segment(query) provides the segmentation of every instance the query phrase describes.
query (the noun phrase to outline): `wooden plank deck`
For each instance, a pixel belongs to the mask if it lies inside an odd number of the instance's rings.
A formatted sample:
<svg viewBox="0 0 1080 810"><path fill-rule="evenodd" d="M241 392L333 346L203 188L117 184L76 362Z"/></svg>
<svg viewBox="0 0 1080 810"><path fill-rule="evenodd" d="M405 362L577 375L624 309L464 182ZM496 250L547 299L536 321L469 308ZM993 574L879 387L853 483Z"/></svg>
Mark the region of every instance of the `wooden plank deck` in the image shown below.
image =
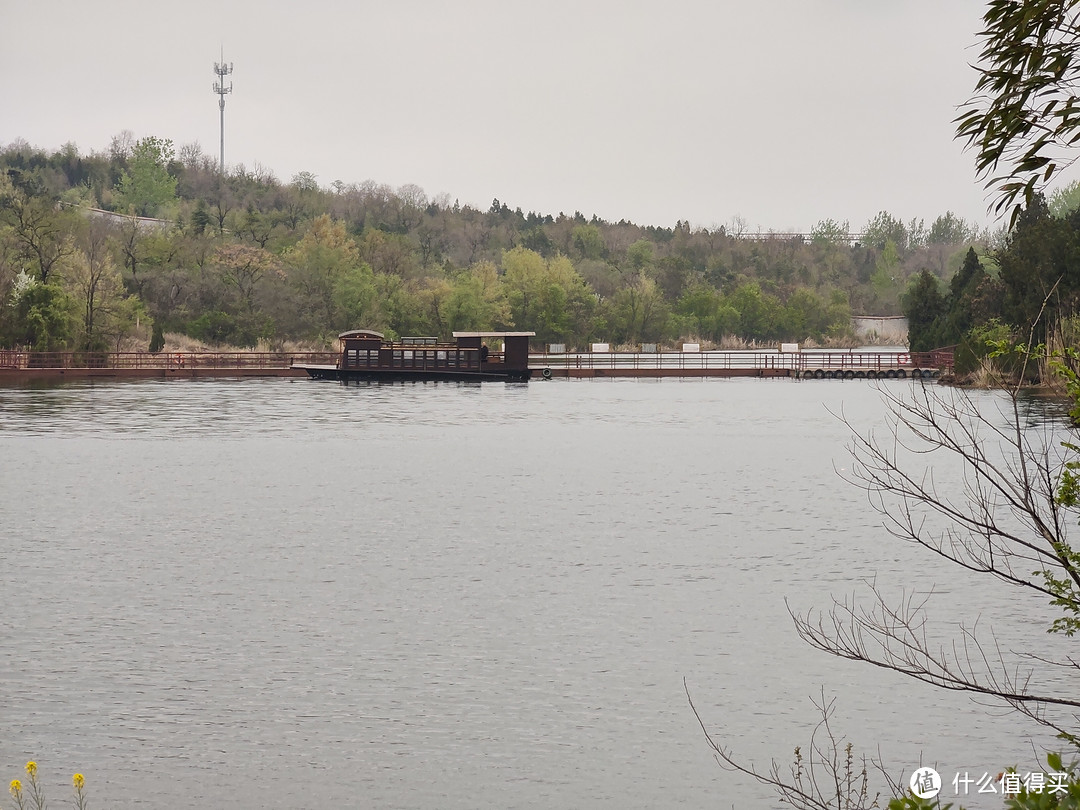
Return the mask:
<svg viewBox="0 0 1080 810"><path fill-rule="evenodd" d="M336 353L231 352L227 353L98 353L60 352L52 353L0 351L0 382L22 382L35 380L120 379L231 377L307 377L306 371L292 366L304 362L333 364L337 357Z"/></svg>
<svg viewBox="0 0 1080 810"><path fill-rule="evenodd" d="M705 378L710 377L725 378L746 377L767 378L792 377L795 373L788 369L770 368L723 368L719 367L697 368L632 367L588 368L567 367L565 368L550 368L550 378ZM543 368L533 368L533 379L543 378Z"/></svg>
<svg viewBox="0 0 1080 810"><path fill-rule="evenodd" d="M530 355L533 377L570 378L622 377L740 377L819 379L871 379L881 377L937 376L951 370L953 360L951 350L923 353L863 351L822 351L780 352L774 351L730 351L669 353L591 353Z"/></svg>
<svg viewBox="0 0 1080 810"><path fill-rule="evenodd" d="M716 352L654 353L534 354L528 359L534 378L730 378L739 377L821 379L858 379L890 376L938 376L952 369L952 352L921 353L860 351L810 351L785 353L774 351L720 351ZM212 377L305 377L308 373L297 365L334 365L339 357L336 353L285 353L261 352L201 353L48 353L0 351L0 383L38 380L191 378Z"/></svg>

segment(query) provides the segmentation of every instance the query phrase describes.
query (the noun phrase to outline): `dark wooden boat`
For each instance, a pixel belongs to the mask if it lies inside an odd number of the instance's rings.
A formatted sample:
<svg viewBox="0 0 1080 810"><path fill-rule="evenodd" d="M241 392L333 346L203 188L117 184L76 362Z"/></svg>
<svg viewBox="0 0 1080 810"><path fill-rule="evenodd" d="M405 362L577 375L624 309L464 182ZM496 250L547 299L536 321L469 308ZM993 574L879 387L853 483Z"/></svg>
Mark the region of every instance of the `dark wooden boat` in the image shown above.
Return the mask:
<svg viewBox="0 0 1080 810"><path fill-rule="evenodd" d="M355 380L422 380L528 381L531 374L529 366L529 339L535 332L453 332L455 343L444 343L433 337L404 337L397 341L386 340L382 333L369 330L352 330L339 335L341 354L336 365L294 365L293 368L303 369L314 379L346 381ZM490 351L486 340L501 341L502 350Z"/></svg>

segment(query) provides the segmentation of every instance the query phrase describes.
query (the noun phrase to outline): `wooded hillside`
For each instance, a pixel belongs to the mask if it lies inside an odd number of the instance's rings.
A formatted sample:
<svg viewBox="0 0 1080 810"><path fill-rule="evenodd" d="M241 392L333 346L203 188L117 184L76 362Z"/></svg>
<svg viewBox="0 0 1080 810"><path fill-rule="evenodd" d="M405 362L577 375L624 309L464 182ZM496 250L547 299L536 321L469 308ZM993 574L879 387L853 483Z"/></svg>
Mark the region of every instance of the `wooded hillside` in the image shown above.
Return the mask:
<svg viewBox="0 0 1080 810"><path fill-rule="evenodd" d="M898 314L909 283L924 270L940 282L956 273L970 244L983 249L988 236L950 213L905 224L886 212L856 227L824 218L807 234L749 234L738 220L719 228L613 223L579 213L527 211L496 199L483 211L444 196L430 198L417 186L390 187L371 182L325 186L305 172L284 183L266 169L238 166L220 176L215 160L193 145L176 152L169 140L123 134L104 152L82 154L72 143L51 154L19 141L0 149L0 339L4 345L56 350L160 347L163 332L181 333L214 344L279 346L288 340L328 346L346 328L372 328L394 335L447 335L454 330L513 328L537 332L537 344L556 342L580 347L593 340L623 345L686 339L717 345L723 341L825 343L849 341L851 314Z"/></svg>

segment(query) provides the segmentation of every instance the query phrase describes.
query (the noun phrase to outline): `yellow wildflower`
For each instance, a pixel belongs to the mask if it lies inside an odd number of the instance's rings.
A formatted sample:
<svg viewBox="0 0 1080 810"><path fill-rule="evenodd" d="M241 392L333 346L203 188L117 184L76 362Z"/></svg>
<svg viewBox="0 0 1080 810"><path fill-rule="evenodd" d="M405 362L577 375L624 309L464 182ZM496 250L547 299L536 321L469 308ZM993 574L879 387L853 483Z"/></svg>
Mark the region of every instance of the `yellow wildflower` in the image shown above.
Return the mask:
<svg viewBox="0 0 1080 810"><path fill-rule="evenodd" d="M84 785L84 778L81 773L77 773L73 775L73 784L76 790L81 790Z"/></svg>
<svg viewBox="0 0 1080 810"><path fill-rule="evenodd" d="M27 773L31 778L35 777L37 769L36 762L30 761L26 763L25 769Z"/></svg>
<svg viewBox="0 0 1080 810"><path fill-rule="evenodd" d="M12 795L17 795L21 790L21 784L20 780L16 779L11 781L9 789Z"/></svg>

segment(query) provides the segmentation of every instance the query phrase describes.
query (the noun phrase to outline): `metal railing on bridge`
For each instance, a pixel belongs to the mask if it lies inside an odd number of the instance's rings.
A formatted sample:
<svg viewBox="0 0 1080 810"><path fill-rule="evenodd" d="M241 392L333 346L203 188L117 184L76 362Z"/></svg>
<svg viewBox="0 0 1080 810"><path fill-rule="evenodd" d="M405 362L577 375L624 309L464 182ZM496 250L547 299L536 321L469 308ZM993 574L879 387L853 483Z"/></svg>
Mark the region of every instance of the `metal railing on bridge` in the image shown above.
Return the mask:
<svg viewBox="0 0 1080 810"><path fill-rule="evenodd" d="M698 352L607 352L585 353L538 353L530 355L530 366L558 369L777 369L795 372L846 369L872 371L919 368L945 370L952 369L952 352L947 350L920 353L896 352L814 350L793 352L780 352L775 350L737 351Z"/></svg>
<svg viewBox="0 0 1080 810"><path fill-rule="evenodd" d="M801 371L809 369L825 369L882 370L908 368L947 370L953 367L953 352L949 350L937 350L929 352L894 352L810 350L793 353L798 359L797 368Z"/></svg>
<svg viewBox="0 0 1080 810"><path fill-rule="evenodd" d="M295 364L334 364L340 356L335 352L97 352L45 352L0 350L0 369L85 369L89 368L112 369L160 369L164 370L197 368L210 369L286 369Z"/></svg>
<svg viewBox="0 0 1080 810"><path fill-rule="evenodd" d="M782 370L803 376L811 371L915 369L952 370L952 350L942 350L924 353L819 350L784 352L773 350L737 351L645 352L533 353L528 360L533 368L568 369L660 369L664 370L731 369ZM213 369L287 369L296 364L336 364L341 357L335 352L45 352L0 350L0 369L142 369L146 370Z"/></svg>
<svg viewBox="0 0 1080 810"><path fill-rule="evenodd" d="M535 367L591 369L711 369L755 368L762 369L794 369L793 360L794 355L775 352L712 352L690 353L661 352L559 353L530 354L530 366Z"/></svg>

